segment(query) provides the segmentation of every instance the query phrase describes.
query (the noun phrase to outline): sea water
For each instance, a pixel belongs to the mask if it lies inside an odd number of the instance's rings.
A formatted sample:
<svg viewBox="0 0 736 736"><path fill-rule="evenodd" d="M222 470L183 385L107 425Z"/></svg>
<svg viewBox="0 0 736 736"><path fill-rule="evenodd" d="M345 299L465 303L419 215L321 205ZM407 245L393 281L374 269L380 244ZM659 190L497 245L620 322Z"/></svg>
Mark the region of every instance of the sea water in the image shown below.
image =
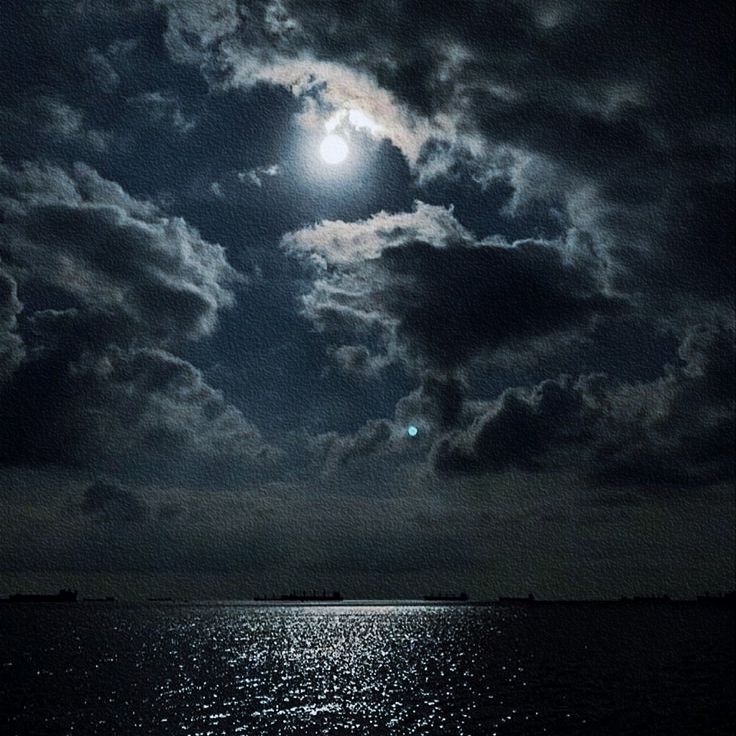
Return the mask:
<svg viewBox="0 0 736 736"><path fill-rule="evenodd" d="M178 734L182 735L289 734L493 735L528 734L731 734L734 721L734 612L699 605L559 606L308 605L301 606L82 604L0 606L0 734L24 736L55 734Z"/></svg>

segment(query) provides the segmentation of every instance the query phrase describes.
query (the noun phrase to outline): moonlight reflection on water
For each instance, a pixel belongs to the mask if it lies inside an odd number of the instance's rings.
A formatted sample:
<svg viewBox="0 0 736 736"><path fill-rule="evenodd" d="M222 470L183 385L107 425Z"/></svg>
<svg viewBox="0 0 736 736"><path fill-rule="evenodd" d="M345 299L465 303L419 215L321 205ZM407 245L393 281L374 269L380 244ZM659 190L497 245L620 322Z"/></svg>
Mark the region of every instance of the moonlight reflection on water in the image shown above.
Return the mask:
<svg viewBox="0 0 736 736"><path fill-rule="evenodd" d="M436 606L84 606L64 608L39 606L0 611L1 691L9 696L3 709L7 734L47 733L264 734L451 734L472 736L531 734L717 733L733 714L729 685L733 680L733 627L729 612L645 608L640 610L499 608ZM27 639L29 620L37 633L33 641Z"/></svg>

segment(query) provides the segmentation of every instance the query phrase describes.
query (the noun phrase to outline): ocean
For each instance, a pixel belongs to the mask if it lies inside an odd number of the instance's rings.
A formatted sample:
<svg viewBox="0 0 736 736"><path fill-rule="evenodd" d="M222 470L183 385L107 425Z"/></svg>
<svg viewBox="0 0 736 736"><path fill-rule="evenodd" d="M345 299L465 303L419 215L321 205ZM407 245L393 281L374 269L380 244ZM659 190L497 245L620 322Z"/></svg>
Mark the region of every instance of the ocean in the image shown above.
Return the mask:
<svg viewBox="0 0 736 736"><path fill-rule="evenodd" d="M0 607L0 733L10 736L85 734L274 735L305 734L478 735L545 734L686 735L732 734L734 725L734 612L695 604L608 606L297 605L287 606L82 603L62 605L7 605Z"/></svg>

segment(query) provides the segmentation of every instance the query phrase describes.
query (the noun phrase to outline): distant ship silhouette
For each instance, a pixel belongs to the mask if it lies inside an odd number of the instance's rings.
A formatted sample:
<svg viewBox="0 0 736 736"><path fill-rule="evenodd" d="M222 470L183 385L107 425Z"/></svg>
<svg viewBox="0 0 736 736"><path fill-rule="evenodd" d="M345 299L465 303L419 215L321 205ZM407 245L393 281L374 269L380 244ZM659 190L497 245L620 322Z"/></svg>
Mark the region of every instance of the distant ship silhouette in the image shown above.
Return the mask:
<svg viewBox="0 0 736 736"><path fill-rule="evenodd" d="M431 593L423 596L423 600L429 602L464 602L468 601L468 595L464 591L458 594L442 593Z"/></svg>
<svg viewBox="0 0 736 736"><path fill-rule="evenodd" d="M532 604L536 601L535 597L531 592L525 597L499 596L498 601L499 604Z"/></svg>
<svg viewBox="0 0 736 736"><path fill-rule="evenodd" d="M11 595L6 599L2 599L2 602L9 603L73 603L77 601L78 594L76 590L62 589L56 594L28 594L18 593Z"/></svg>
<svg viewBox="0 0 736 736"><path fill-rule="evenodd" d="M318 602L341 601L344 599L338 590L328 594L324 589L321 593L314 590L311 591L293 591L287 594L283 594L279 596L255 596L254 601L272 602L274 601L283 602Z"/></svg>

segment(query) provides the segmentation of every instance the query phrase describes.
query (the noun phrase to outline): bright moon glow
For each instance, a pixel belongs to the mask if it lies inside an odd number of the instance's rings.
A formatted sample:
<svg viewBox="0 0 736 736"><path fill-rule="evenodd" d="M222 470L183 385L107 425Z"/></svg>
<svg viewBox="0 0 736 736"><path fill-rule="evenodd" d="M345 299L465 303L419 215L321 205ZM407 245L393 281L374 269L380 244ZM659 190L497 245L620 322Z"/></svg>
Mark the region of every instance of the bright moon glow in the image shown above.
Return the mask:
<svg viewBox="0 0 736 736"><path fill-rule="evenodd" d="M336 165L341 163L347 158L349 150L345 139L341 136L333 133L325 136L320 145L320 154L325 163L332 165Z"/></svg>
<svg viewBox="0 0 736 736"><path fill-rule="evenodd" d="M380 125L374 120L360 109L353 108L349 110L348 115L349 123L358 130L365 129L374 135L378 135L382 130Z"/></svg>
<svg viewBox="0 0 736 736"><path fill-rule="evenodd" d="M357 130L366 130L374 136L378 136L383 130L381 126L372 118L362 110L358 108L340 109L332 115L325 123L325 128L328 133L335 131L339 126L343 124L346 118L348 123Z"/></svg>
<svg viewBox="0 0 736 736"><path fill-rule="evenodd" d="M407 429L407 434L411 437L412 437L416 436L418 432L418 428L417 427L413 425L409 425Z"/></svg>

